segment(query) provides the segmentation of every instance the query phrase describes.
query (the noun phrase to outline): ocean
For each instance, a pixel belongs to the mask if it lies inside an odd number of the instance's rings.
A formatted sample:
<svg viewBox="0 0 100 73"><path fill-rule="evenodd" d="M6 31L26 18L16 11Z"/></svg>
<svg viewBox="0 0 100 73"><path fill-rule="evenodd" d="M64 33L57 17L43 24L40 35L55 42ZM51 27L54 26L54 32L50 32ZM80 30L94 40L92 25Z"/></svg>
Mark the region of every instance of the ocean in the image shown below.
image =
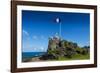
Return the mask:
<svg viewBox="0 0 100 73"><path fill-rule="evenodd" d="M45 54L47 52L22 52L22 59L27 59L40 56Z"/></svg>

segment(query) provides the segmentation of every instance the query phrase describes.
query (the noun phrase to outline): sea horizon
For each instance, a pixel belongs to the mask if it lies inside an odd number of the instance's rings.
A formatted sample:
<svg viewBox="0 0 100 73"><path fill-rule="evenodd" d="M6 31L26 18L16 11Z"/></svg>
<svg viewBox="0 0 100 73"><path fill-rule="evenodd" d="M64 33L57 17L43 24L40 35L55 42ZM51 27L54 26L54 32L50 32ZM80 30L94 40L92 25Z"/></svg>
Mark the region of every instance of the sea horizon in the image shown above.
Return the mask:
<svg viewBox="0 0 100 73"><path fill-rule="evenodd" d="M22 58L23 60L26 59L37 57L44 55L46 52L22 52Z"/></svg>

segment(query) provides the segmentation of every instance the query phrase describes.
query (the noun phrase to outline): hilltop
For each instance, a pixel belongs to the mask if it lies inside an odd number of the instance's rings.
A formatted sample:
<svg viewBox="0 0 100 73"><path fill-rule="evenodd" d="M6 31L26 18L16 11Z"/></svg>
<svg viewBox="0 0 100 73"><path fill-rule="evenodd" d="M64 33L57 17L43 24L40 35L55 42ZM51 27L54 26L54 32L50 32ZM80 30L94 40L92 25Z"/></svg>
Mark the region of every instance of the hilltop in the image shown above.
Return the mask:
<svg viewBox="0 0 100 73"><path fill-rule="evenodd" d="M89 52L90 48L91 47L87 46L82 47L78 46L78 44L73 42L62 39L58 36L54 36L54 37L49 38L48 47L47 53L46 53L39 58L42 60L64 60L79 59L89 59L89 55L90 51Z"/></svg>

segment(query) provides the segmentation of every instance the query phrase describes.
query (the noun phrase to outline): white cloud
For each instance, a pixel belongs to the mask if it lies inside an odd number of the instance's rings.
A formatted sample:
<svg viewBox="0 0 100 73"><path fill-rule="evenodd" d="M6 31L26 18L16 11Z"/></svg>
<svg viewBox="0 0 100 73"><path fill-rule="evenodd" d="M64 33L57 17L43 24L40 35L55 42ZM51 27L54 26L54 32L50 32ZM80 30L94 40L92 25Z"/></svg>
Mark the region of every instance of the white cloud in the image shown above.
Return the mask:
<svg viewBox="0 0 100 73"><path fill-rule="evenodd" d="M46 49L45 48L41 46L39 49L41 50L39 51L46 51Z"/></svg>
<svg viewBox="0 0 100 73"><path fill-rule="evenodd" d="M44 50L44 47L40 47L41 50Z"/></svg>
<svg viewBox="0 0 100 73"><path fill-rule="evenodd" d="M87 45L90 45L90 42L86 42Z"/></svg>
<svg viewBox="0 0 100 73"><path fill-rule="evenodd" d="M34 48L33 46L32 50L36 51L37 49L38 48Z"/></svg>
<svg viewBox="0 0 100 73"><path fill-rule="evenodd" d="M33 38L33 39L37 40L35 39L38 39L38 37L34 35Z"/></svg>
<svg viewBox="0 0 100 73"><path fill-rule="evenodd" d="M34 36L32 38L35 40L39 39L40 40L45 40L46 39L43 35L41 36L32 35Z"/></svg>
<svg viewBox="0 0 100 73"><path fill-rule="evenodd" d="M45 37L43 36L41 36L41 39L45 39Z"/></svg>
<svg viewBox="0 0 100 73"><path fill-rule="evenodd" d="M33 46L32 47L28 46L30 47L25 47L23 50L23 52L46 52L47 50L47 49L43 47L39 47Z"/></svg>
<svg viewBox="0 0 100 73"><path fill-rule="evenodd" d="M27 50L29 50L37 52L38 50L38 52L45 51L45 48L43 47L33 47L29 49Z"/></svg>
<svg viewBox="0 0 100 73"><path fill-rule="evenodd" d="M25 30L23 30L23 33L28 36L29 36L29 33Z"/></svg>

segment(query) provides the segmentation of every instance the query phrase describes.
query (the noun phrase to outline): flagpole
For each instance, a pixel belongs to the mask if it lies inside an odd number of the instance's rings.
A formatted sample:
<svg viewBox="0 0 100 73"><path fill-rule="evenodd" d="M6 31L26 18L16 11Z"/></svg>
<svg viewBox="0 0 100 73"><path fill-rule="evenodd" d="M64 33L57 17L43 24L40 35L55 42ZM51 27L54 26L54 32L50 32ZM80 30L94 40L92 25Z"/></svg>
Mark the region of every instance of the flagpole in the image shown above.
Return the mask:
<svg viewBox="0 0 100 73"><path fill-rule="evenodd" d="M61 21L59 25L59 29L60 39L61 37Z"/></svg>
<svg viewBox="0 0 100 73"><path fill-rule="evenodd" d="M61 39L61 25L60 18L56 18L56 21L59 25L59 36Z"/></svg>

